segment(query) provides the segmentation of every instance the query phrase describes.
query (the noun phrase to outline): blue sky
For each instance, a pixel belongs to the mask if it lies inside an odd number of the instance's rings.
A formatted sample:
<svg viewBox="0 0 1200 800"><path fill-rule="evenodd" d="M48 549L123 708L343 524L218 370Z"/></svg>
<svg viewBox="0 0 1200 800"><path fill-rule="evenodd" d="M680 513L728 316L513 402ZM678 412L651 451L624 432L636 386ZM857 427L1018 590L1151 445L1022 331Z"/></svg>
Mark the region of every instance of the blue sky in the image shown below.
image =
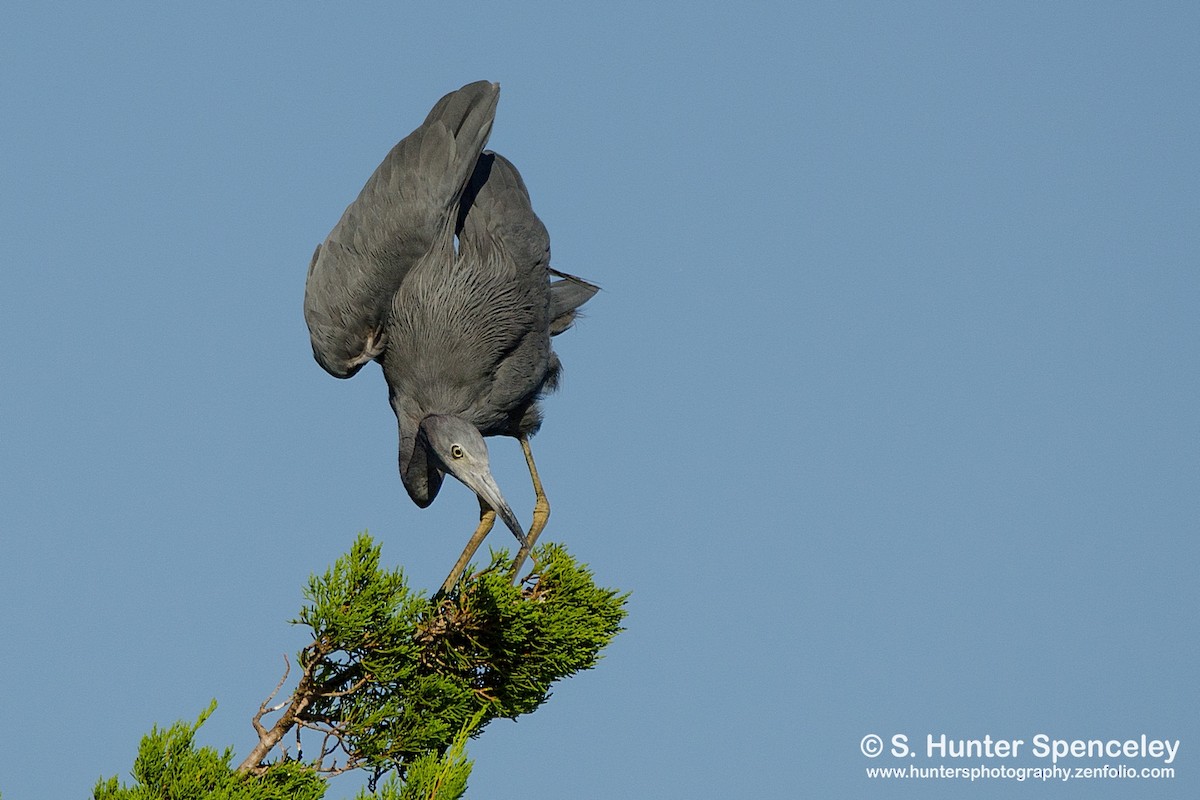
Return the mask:
<svg viewBox="0 0 1200 800"><path fill-rule="evenodd" d="M637 797L1106 797L1195 796L1198 778L1200 444L1200 14L1192 4L749 3L499 4L155 4L34 3L4 12L0 30L0 193L2 385L0 392L0 660L0 790L6 799L86 796L98 776L127 775L142 734L220 703L200 740L245 754L254 739L248 720L304 638L292 625L305 583L368 529L417 586L438 586L473 526L476 501L455 483L426 511L408 501L396 473L395 425L378 368L336 382L313 362L300 310L309 257L388 149L447 91L479 78L503 85L491 146L517 163L553 239L555 265L603 285L578 327L555 341L567 371L534 447L554 512L547 534L592 566L601 583L633 592L627 627L597 669L564 683L536 715L493 725L469 747L476 764L468 797ZM1084 780L1030 789L1013 781L868 780L865 767L943 764L937 759L865 758L858 745L866 734L963 738L1180 739L1174 780ZM492 467L526 525L533 500L517 443L492 440ZM1047 766L1027 757L987 765ZM328 797L354 793L346 778Z"/></svg>

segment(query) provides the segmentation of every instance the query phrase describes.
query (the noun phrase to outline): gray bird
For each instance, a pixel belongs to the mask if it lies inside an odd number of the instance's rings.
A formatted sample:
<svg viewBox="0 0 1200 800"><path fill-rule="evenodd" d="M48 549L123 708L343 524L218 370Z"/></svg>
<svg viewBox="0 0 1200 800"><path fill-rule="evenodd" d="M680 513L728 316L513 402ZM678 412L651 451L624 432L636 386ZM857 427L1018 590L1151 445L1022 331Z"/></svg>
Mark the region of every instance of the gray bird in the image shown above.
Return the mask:
<svg viewBox="0 0 1200 800"><path fill-rule="evenodd" d="M571 326L578 308L598 291L598 286L549 268L549 234L532 209L527 189L515 167L500 155L483 150L493 121L500 86L483 81L468 84L438 101L421 126L392 149L312 258L307 278L304 308L316 361L333 376L347 379L372 359L381 363L399 430L399 469L407 493L420 508L430 505L448 472L480 498L480 523L441 589L448 593L499 515L521 544L512 569L518 570L544 527L550 511L527 441L541 426L540 397L555 388L561 367L549 340ZM536 493L532 524L527 537L492 476L484 436L515 436L521 443Z"/></svg>

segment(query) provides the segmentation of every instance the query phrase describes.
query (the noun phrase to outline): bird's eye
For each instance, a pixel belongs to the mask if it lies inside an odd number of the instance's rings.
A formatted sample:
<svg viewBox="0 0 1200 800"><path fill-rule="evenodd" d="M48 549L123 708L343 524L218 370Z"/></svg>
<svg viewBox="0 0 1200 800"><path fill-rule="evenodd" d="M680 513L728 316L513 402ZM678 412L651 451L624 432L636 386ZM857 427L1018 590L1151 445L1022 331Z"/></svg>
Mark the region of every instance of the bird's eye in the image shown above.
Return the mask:
<svg viewBox="0 0 1200 800"><path fill-rule="evenodd" d="M463 457L465 453L463 448L458 444L453 444L450 449L451 456L455 459L459 459Z"/></svg>

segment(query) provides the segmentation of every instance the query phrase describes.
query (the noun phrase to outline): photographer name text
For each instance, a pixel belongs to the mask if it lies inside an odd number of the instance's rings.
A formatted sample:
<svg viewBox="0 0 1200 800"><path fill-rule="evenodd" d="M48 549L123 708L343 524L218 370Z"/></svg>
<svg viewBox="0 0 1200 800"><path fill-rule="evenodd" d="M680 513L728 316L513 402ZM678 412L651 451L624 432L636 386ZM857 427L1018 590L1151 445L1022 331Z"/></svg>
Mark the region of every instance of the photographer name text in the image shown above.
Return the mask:
<svg viewBox="0 0 1200 800"><path fill-rule="evenodd" d="M1042 759L1049 758L1055 765L1061 759L1105 758L1152 759L1172 765L1179 750L1181 740L1154 738L1142 733L1138 738L1118 739L1063 739L1040 732L1028 739L993 738L989 735L972 739L952 738L944 734L931 734L925 735L924 754L928 759L1005 759L1026 756ZM920 752L907 734L897 733L890 737L890 755L897 758L915 757ZM870 757L876 757L883 752L881 737L871 735L872 743L864 739L863 752Z"/></svg>

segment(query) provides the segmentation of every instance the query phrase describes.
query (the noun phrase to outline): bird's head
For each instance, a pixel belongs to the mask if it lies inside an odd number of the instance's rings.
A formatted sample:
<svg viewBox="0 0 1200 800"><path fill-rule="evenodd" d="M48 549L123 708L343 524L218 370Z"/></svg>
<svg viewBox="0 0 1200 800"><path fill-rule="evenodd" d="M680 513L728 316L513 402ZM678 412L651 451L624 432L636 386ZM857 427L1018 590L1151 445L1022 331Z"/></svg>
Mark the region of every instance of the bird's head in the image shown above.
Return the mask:
<svg viewBox="0 0 1200 800"><path fill-rule="evenodd" d="M511 509L504 498L490 471L487 447L483 437L474 425L459 417L446 415L429 415L420 423L420 434L425 440L438 468L452 475L470 489L485 503L494 510L521 543L525 543L525 534Z"/></svg>

